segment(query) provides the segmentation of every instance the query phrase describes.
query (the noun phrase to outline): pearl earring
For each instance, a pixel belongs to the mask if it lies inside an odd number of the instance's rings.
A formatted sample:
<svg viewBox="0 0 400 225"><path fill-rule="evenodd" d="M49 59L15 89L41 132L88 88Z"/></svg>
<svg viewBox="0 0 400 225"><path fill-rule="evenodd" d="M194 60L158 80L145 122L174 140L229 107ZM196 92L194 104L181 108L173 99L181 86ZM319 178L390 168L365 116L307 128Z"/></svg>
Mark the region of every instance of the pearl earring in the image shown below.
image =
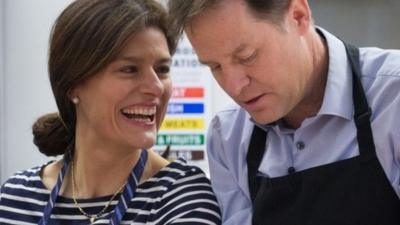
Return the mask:
<svg viewBox="0 0 400 225"><path fill-rule="evenodd" d="M73 96L72 101L74 104L78 104L79 102L79 98L78 97L74 97Z"/></svg>

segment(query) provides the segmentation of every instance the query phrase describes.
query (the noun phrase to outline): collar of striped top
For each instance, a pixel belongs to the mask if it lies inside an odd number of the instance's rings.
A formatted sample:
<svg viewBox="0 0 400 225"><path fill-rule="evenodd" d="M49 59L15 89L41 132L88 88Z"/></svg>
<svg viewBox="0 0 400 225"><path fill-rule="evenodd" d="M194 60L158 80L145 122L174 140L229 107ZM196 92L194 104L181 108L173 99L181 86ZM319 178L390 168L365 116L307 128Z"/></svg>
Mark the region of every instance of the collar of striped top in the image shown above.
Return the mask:
<svg viewBox="0 0 400 225"><path fill-rule="evenodd" d="M122 193L119 198L118 203L115 208L111 216L110 221L110 225L119 225L129 205L128 205L131 200L134 196L137 185L142 175L148 156L147 150L142 150L139 160L135 166L132 170L128 178L127 184L126 184ZM48 202L44 209L42 217L38 224L41 225L47 225L51 224L50 219L51 214L56 202L57 197L61 188L67 169L70 164L71 158L70 154L66 154L64 158L64 163L59 173L56 185L55 185L50 194Z"/></svg>

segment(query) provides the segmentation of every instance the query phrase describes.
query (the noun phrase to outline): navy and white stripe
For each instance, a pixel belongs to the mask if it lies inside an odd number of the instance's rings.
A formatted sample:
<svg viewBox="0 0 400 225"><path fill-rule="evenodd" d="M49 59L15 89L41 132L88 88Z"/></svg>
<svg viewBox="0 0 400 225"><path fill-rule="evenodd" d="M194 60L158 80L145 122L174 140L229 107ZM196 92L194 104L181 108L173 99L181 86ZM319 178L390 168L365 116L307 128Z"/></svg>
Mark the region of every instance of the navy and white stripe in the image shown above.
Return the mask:
<svg viewBox="0 0 400 225"><path fill-rule="evenodd" d="M156 225L173 224L220 224L220 213L218 205L210 185L209 181L204 174L199 168L187 165L184 160L180 159L168 165L151 178L137 187L135 197L131 199L129 206L122 220L121 224L152 224ZM49 198L50 191L45 188L40 178L40 172L42 167L37 167L30 170L26 170L17 174L12 177L1 187L0 200L0 224L37 225L43 214L43 210ZM56 201L51 217L52 222L60 224L78 225L89 224L88 219L83 215L79 211L75 206L72 199L59 196ZM87 212L91 214L95 214L100 211L112 196L105 196L93 199L85 199L79 200L81 206ZM109 224L111 214L117 203L116 199L105 214L103 218L98 219L95 224Z"/></svg>
<svg viewBox="0 0 400 225"><path fill-rule="evenodd" d="M54 187L50 194L50 196L45 208L43 209L44 214L41 219L40 219L38 224L41 225L47 225L46 222L50 220L50 217L56 201L57 197L58 194L61 188L61 184L63 183L64 177L68 168L68 163L67 165L68 160L66 160L64 161L64 165L61 169L61 171L58 175L57 185ZM69 155L68 153L67 156Z"/></svg>
<svg viewBox="0 0 400 225"><path fill-rule="evenodd" d="M148 156L148 152L146 150L142 150L141 156L140 157L138 163L130 174L127 185L126 184L124 190L122 193L119 199L120 199L118 203L115 207L114 212L111 216L110 220L110 224L113 225L119 225L128 208L128 206L130 199L134 198L135 192L136 189L145 167L145 165L147 161Z"/></svg>

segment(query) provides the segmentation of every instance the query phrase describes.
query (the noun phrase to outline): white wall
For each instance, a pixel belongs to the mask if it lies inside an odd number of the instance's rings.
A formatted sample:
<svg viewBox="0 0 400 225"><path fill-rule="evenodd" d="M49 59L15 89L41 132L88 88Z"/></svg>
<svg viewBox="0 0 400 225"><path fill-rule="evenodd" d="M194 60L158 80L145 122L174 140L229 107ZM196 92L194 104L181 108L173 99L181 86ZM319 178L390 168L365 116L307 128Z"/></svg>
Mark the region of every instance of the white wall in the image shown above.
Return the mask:
<svg viewBox="0 0 400 225"><path fill-rule="evenodd" d="M1 126L5 132L1 144L1 177L2 181L18 170L28 168L39 164L45 161L45 157L40 154L32 142L31 127L32 123L42 114L56 110L55 103L51 91L47 75L47 53L49 34L52 24L56 17L70 0L42 0L38 1L26 0L1 0L1 8L4 14L4 24L2 36L4 40L4 75L2 92L4 93L4 101L2 102L1 109L4 120Z"/></svg>
<svg viewBox="0 0 400 225"><path fill-rule="evenodd" d="M2 179L2 175L1 171L5 170L4 169L3 160L4 139L4 127L5 129L4 122L4 56L3 58L4 52L3 37L4 31L3 33L4 11L4 2L0 0L0 182Z"/></svg>

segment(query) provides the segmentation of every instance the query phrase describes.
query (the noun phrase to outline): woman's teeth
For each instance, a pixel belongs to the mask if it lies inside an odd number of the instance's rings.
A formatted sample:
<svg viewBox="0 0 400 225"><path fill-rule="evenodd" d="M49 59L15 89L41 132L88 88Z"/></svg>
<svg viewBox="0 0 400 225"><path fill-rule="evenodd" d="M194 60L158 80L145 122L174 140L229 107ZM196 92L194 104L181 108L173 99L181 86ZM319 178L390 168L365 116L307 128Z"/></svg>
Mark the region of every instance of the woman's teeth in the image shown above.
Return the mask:
<svg viewBox="0 0 400 225"><path fill-rule="evenodd" d="M136 121L148 123L153 121L155 116L156 111L156 107L155 106L153 107L140 107L128 108L122 109L122 114L127 117L127 118L136 120Z"/></svg>

